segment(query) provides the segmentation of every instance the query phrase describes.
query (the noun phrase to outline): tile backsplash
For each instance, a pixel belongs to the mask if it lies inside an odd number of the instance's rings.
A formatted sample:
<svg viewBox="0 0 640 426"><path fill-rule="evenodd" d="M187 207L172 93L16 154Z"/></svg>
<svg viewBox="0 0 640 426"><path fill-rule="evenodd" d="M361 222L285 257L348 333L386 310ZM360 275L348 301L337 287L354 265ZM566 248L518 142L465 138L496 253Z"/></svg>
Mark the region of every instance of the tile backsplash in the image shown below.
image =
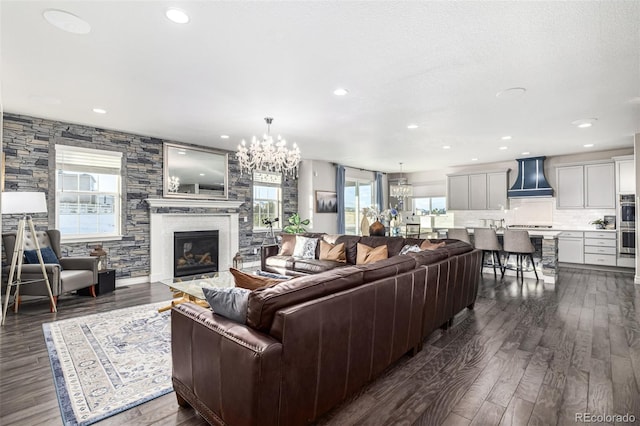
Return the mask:
<svg viewBox="0 0 640 426"><path fill-rule="evenodd" d="M556 198L510 199L510 209L504 210L483 210L449 211L454 214L454 227L483 227L483 219L491 219L496 220L505 219L506 225L551 225L555 228L562 229L569 229L584 230L594 229L594 225L588 223L606 215L616 215L616 209L556 209Z"/></svg>

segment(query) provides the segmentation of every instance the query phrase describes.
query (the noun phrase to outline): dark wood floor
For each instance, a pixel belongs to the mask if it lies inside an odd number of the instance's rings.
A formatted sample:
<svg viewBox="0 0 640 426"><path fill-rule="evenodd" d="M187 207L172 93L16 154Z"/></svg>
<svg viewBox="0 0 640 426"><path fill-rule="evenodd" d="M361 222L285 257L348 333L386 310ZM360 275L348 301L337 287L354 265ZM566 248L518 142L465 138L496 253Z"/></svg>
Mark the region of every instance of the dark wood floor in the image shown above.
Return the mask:
<svg viewBox="0 0 640 426"><path fill-rule="evenodd" d="M484 275L475 311L465 311L456 317L455 324L450 330L433 334L418 355L404 358L355 396L320 419L320 425L380 424L437 425L538 425L575 424L575 413L610 414L633 414L640 425L640 287L634 286L632 274L562 269L556 286L530 280L518 284L513 278L495 281L492 273ZM19 315L9 314L6 326L0 329L0 425L51 425L62 424L41 327L42 322L170 299L166 286L146 284L117 289L114 293L93 298L74 296L61 297L59 314L48 314L46 302L24 304ZM104 425L136 424L199 425L206 423L192 410L179 408L172 393L98 423Z"/></svg>

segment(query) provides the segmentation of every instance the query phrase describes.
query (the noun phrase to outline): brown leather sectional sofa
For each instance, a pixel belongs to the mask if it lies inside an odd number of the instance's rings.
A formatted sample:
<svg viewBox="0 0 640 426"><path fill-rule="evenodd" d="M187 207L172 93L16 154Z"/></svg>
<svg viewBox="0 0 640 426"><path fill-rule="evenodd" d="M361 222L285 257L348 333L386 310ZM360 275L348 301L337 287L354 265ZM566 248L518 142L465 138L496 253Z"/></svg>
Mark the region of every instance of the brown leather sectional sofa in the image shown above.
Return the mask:
<svg viewBox="0 0 640 426"><path fill-rule="evenodd" d="M477 295L480 267L480 251L463 242L448 239L445 246L432 251L397 255L404 244L421 241L392 237L341 237L335 241L347 241L347 265L310 275L298 277L273 286L261 288L250 292L246 324L237 323L215 314L209 309L188 303L173 307L172 315L173 384L180 404L193 406L210 424L245 425L298 425L310 423L360 389L406 353L419 351L425 338L439 327L448 325L455 314L467 307L472 309ZM359 241L374 247L386 242L391 257L371 264L352 266L349 252Z"/></svg>

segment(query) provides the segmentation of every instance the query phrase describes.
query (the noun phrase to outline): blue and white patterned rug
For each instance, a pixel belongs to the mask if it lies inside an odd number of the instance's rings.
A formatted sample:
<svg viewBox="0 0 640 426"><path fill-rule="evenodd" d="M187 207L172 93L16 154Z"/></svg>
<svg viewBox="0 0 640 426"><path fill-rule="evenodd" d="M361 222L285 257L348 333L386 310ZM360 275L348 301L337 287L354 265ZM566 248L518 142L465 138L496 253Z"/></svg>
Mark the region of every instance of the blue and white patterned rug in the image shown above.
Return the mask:
<svg viewBox="0 0 640 426"><path fill-rule="evenodd" d="M171 354L170 311L158 313L158 308L171 302L162 302L42 324L64 425L88 425L143 403L172 391L171 374Z"/></svg>

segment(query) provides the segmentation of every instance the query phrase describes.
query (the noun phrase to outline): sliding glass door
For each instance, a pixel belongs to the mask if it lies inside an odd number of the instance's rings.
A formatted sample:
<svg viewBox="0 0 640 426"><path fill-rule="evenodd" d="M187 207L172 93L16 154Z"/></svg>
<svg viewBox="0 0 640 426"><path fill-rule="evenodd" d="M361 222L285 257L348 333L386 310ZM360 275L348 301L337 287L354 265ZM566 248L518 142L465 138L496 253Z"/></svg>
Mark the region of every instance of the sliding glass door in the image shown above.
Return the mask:
<svg viewBox="0 0 640 426"><path fill-rule="evenodd" d="M375 208L374 181L356 180L347 178L345 182L345 233L352 235L360 235L360 224L363 214L363 209L372 207Z"/></svg>

